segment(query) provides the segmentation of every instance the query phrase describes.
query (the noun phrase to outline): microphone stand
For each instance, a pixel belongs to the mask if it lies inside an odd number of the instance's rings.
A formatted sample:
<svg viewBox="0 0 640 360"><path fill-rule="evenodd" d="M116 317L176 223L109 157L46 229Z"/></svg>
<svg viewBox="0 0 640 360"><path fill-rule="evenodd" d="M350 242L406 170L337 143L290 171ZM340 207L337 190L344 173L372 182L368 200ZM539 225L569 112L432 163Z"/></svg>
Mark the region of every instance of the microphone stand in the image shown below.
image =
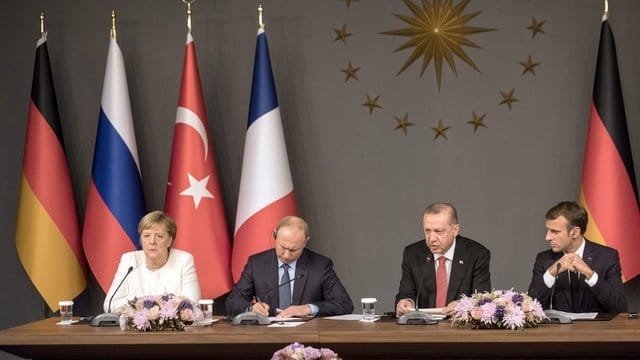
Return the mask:
<svg viewBox="0 0 640 360"><path fill-rule="evenodd" d="M120 315L115 313L111 313L111 307L113 299L115 295L126 279L129 275L134 269L134 267L130 266L127 271L125 275L114 291L109 301L108 312L100 314L91 319L90 326L95 327L112 327L119 326L119 319Z"/></svg>
<svg viewBox="0 0 640 360"><path fill-rule="evenodd" d="M546 316L549 318L550 322L563 324L572 323L572 319L567 316L561 312L553 309L553 299L557 282L559 276L561 265L560 263L557 263L556 269L556 273L553 285L551 289L550 302L550 306L548 310L544 310Z"/></svg>
<svg viewBox="0 0 640 360"><path fill-rule="evenodd" d="M232 320L232 325L267 325L272 322L266 316L258 314L250 310L241 313L235 316ZM296 276L292 279L267 290L265 296L269 294L274 290L289 284L294 281L301 279L301 278L305 276L301 274ZM247 298L243 292L241 291L234 285L234 289L247 301L251 302L251 300ZM259 302L259 297L256 297L258 300Z"/></svg>
<svg viewBox="0 0 640 360"><path fill-rule="evenodd" d="M424 313L420 311L418 306L421 286L422 282L424 282L426 267L430 265L428 264L424 267L421 280L418 284L417 288L415 306L415 310L407 312L397 319L397 324L402 325L420 325L437 324L437 320L436 320L429 314Z"/></svg>

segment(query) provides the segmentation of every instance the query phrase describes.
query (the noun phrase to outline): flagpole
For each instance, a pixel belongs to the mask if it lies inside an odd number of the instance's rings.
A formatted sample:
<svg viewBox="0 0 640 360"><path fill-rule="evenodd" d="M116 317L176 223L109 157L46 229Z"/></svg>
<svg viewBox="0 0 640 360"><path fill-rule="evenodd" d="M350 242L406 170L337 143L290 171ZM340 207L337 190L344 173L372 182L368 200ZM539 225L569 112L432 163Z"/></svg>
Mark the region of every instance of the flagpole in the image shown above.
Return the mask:
<svg viewBox="0 0 640 360"><path fill-rule="evenodd" d="M259 4L257 8L258 14L258 21L259 29L265 30L264 29L265 25L263 21L263 8L262 4Z"/></svg>
<svg viewBox="0 0 640 360"><path fill-rule="evenodd" d="M187 31L190 35L192 31L192 23L191 19L192 17L191 4L196 1L194 0L183 0L181 1L187 5Z"/></svg>
<svg viewBox="0 0 640 360"><path fill-rule="evenodd" d="M41 11L40 14L40 37L44 36L45 32L45 15L44 11Z"/></svg>
<svg viewBox="0 0 640 360"><path fill-rule="evenodd" d="M604 0L604 12L602 18L602 22L607 21L608 19L608 0Z"/></svg>
<svg viewBox="0 0 640 360"><path fill-rule="evenodd" d="M117 40L116 27L116 14L115 10L112 10L111 17L111 29L110 33L111 37L113 40Z"/></svg>

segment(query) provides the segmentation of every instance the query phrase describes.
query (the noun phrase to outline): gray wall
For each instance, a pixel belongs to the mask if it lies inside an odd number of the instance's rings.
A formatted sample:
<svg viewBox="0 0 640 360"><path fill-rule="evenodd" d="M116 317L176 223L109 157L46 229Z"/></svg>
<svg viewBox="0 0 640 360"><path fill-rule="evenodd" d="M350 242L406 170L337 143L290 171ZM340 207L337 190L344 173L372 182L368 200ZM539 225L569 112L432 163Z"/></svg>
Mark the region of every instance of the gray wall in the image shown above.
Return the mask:
<svg viewBox="0 0 640 360"><path fill-rule="evenodd" d="M410 50L393 53L407 39L378 33L406 27L393 13L410 15L402 1L353 1L349 9L343 1L305 1L265 0L265 21L300 214L310 221L312 234L310 247L333 258L339 275L355 301L364 296L378 296L383 311L391 310L400 275L402 247L421 238L421 211L428 202L448 201L458 205L463 235L479 240L492 250L492 279L495 287L526 290L535 253L545 248L543 212L558 201L578 196L602 11L602 0L473 0L464 13L483 11L469 24L498 30L467 37L483 48L464 48L482 72L478 73L456 58L457 77L445 66L442 89L438 92L432 64L420 79L419 62L396 77ZM43 317L43 303L27 277L17 257L13 240L19 180L40 10L46 10L50 53L79 214L82 222L89 180L107 48L111 9L118 10L118 40L125 57L148 209L163 208L164 196L185 40L185 6L178 0L45 1L27 0L0 2L0 84L1 143L0 228L0 288L4 289L0 314L0 329ZM255 44L257 1L199 1L194 6L194 37L229 226L233 228L238 191ZM610 19L616 39L635 167L640 170L640 44L640 1L611 0ZM515 88L519 100L511 111L499 105L500 92ZM383 108L371 115L361 106L366 94L379 95ZM434 139L432 129L440 118L451 127L448 140ZM521 65L529 53L540 63L534 75L521 76ZM412 123L407 136L394 130L395 118L407 112ZM472 111L486 115L487 128L474 133L469 121ZM360 66L359 81L343 81L347 59ZM346 46L334 40L333 28L346 23L351 34ZM545 21L545 34L532 38L528 27L532 16ZM103 295L93 287L84 311L97 310Z"/></svg>

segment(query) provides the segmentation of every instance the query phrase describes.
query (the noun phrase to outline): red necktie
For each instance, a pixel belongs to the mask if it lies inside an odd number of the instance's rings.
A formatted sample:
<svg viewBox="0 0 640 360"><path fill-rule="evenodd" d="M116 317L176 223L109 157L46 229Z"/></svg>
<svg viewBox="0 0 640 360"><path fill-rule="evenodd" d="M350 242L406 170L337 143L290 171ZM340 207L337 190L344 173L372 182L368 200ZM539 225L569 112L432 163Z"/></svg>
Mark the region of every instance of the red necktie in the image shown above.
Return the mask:
<svg viewBox="0 0 640 360"><path fill-rule="evenodd" d="M446 257L440 256L438 260L438 264L436 276L436 307L446 307L447 291L448 283L447 278L446 261Z"/></svg>

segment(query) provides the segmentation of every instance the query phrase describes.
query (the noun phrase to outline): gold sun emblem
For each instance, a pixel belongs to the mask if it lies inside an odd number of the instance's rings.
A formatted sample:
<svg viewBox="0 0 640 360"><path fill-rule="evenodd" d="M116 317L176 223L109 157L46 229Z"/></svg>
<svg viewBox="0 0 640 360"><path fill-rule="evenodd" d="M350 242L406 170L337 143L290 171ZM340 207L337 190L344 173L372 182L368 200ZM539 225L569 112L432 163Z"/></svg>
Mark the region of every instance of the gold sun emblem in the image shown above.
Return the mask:
<svg viewBox="0 0 640 360"><path fill-rule="evenodd" d="M465 24L482 12L478 11L470 14L462 14L470 0L462 0L454 6L452 0L435 0L431 3L427 0L422 0L422 9L410 0L403 1L415 17L394 14L400 19L408 24L409 28L382 32L382 34L404 36L411 38L394 52L411 48L415 48L403 65L397 75L399 75L422 56L421 78L430 63L434 61L438 90L440 90L443 64L443 60L447 62L453 73L457 75L454 55L479 72L480 71L471 58L467 55L462 46L482 48L465 36L495 30L488 28L468 26Z"/></svg>

